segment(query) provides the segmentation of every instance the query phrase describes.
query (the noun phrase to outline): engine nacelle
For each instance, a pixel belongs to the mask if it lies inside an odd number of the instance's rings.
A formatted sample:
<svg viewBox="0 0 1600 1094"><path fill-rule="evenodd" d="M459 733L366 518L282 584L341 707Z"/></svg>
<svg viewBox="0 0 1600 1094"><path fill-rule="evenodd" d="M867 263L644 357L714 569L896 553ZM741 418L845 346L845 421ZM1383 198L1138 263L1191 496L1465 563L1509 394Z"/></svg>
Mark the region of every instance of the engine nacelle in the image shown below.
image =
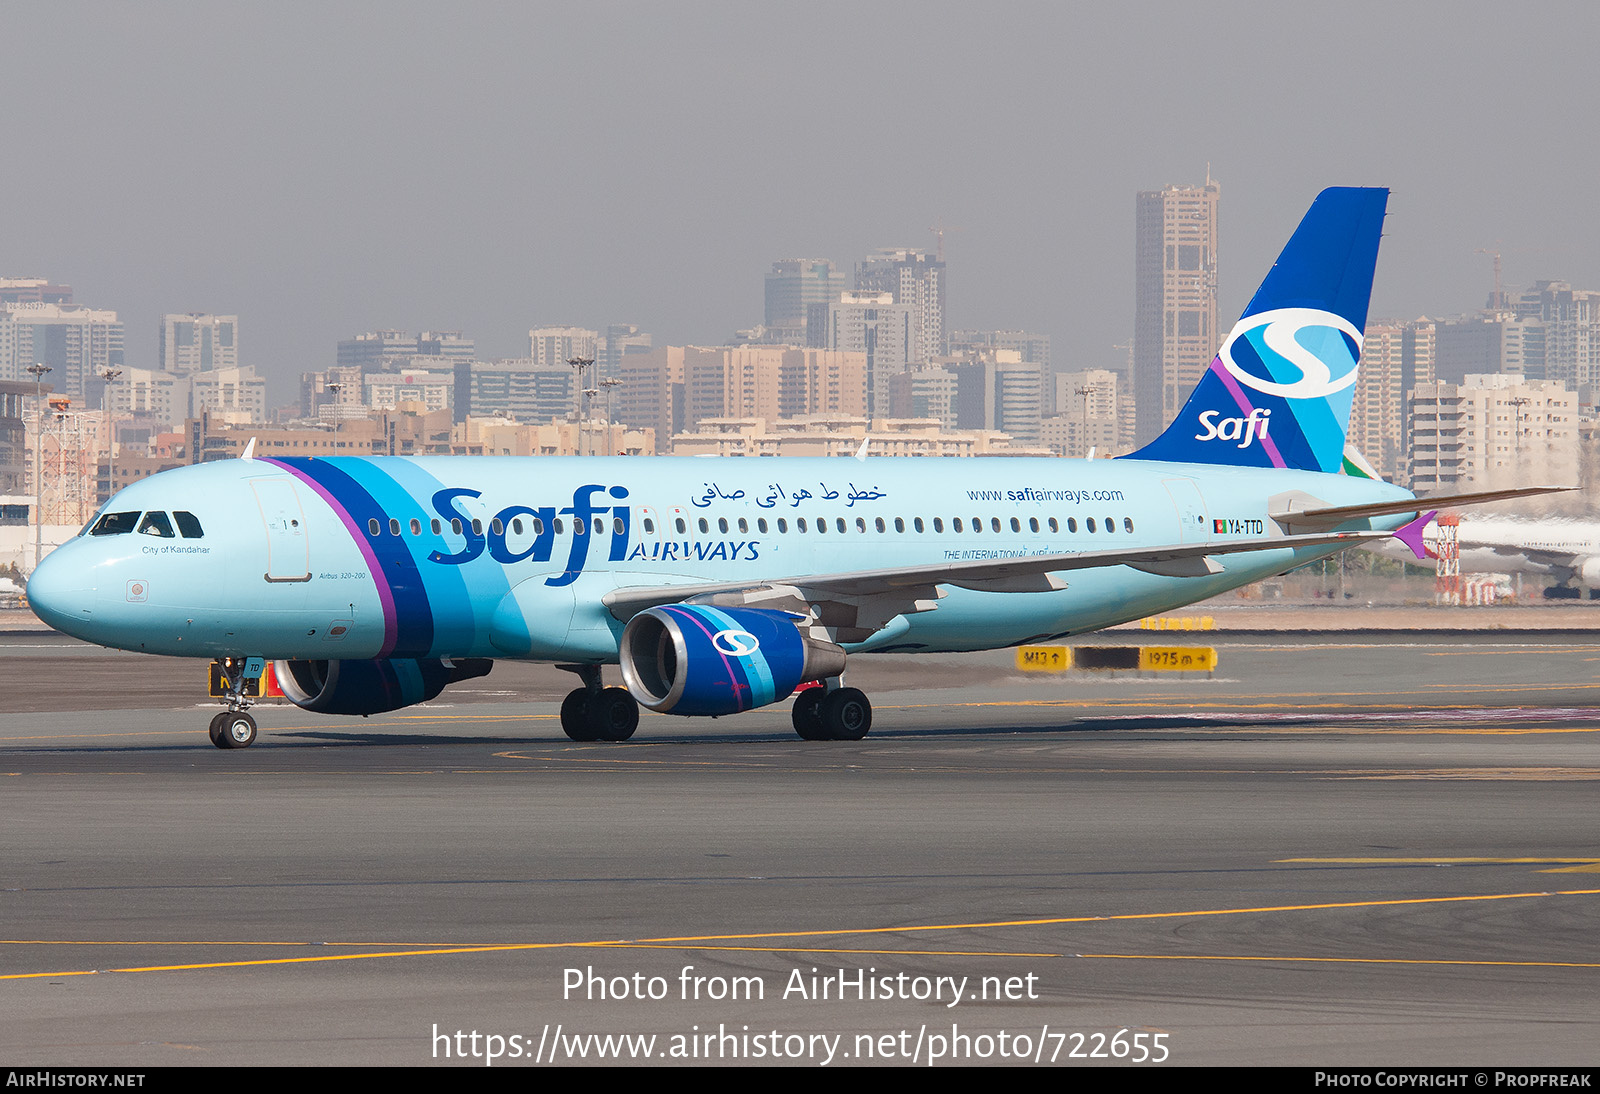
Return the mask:
<svg viewBox="0 0 1600 1094"><path fill-rule="evenodd" d="M1581 584L1591 589L1600 588L1600 558L1592 557L1584 559L1578 572L1578 579Z"/></svg>
<svg viewBox="0 0 1600 1094"><path fill-rule="evenodd" d="M367 715L395 710L434 698L449 684L489 674L494 662L487 658L455 659L434 658L422 660L412 659L309 661L277 661L274 666L277 680L284 695L301 708L321 713L348 715Z"/></svg>
<svg viewBox="0 0 1600 1094"><path fill-rule="evenodd" d="M623 633L620 651L621 670L630 692L643 706L658 712L685 715L726 715L784 700L801 682L837 675L844 670L845 652L836 644L811 638L798 627L799 618L788 612L748 608L723 608L706 605L674 604L649 609L631 618Z"/></svg>

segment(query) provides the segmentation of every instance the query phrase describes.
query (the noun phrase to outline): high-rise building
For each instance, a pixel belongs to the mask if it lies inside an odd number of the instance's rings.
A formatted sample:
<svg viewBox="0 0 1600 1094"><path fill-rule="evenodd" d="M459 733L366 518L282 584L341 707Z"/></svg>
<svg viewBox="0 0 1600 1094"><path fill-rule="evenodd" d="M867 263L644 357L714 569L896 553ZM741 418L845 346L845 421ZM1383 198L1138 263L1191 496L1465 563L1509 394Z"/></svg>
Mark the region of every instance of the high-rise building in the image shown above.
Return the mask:
<svg viewBox="0 0 1600 1094"><path fill-rule="evenodd" d="M1022 362L1043 365L1048 372L1050 364L1050 336L1018 330L999 330L993 331L961 330L953 332L948 336L946 353L950 356L962 357L971 356L982 350L1003 349L1017 352Z"/></svg>
<svg viewBox="0 0 1600 1094"><path fill-rule="evenodd" d="M1160 190L1138 193L1136 205L1136 286L1135 335L1132 383L1135 403L1137 443L1144 444L1155 439L1208 368L1220 343L1217 315L1218 184L1208 179L1203 187L1168 186Z"/></svg>
<svg viewBox="0 0 1600 1094"><path fill-rule="evenodd" d="M20 495L24 489L28 458L26 445L27 431L23 414L23 407L35 398L35 385L31 383L0 381L0 495ZM28 505L22 502L0 503L0 524L17 521L25 522L28 515ZM16 506L21 512L11 511L10 506Z"/></svg>
<svg viewBox="0 0 1600 1094"><path fill-rule="evenodd" d="M813 305L807 334L812 347L863 354L866 362L867 416L882 416L889 410L891 378L928 359L921 341L922 325L918 309L912 304L896 303L892 293L884 292L844 292L835 303Z"/></svg>
<svg viewBox="0 0 1600 1094"><path fill-rule="evenodd" d="M8 304L29 303L72 304L72 290L70 286L55 285L43 278L0 278L0 307Z"/></svg>
<svg viewBox="0 0 1600 1094"><path fill-rule="evenodd" d="M255 370L247 365L227 368L214 368L191 376L191 417L207 410L218 418L241 424L266 421L266 381L255 374Z"/></svg>
<svg viewBox="0 0 1600 1094"><path fill-rule="evenodd" d="M1469 374L1509 373L1535 379L1546 379L1546 328L1537 313L1527 317L1519 317L1504 309L1435 323L1435 375L1438 380L1459 384Z"/></svg>
<svg viewBox="0 0 1600 1094"><path fill-rule="evenodd" d="M159 344L161 369L169 373L185 375L216 369L230 369L238 366L237 316L190 313L186 314L168 314L163 316Z"/></svg>
<svg viewBox="0 0 1600 1094"><path fill-rule="evenodd" d="M1364 333L1358 377L1353 396L1347 439L1384 478L1392 481L1402 472L1405 461L1404 401L1406 392L1404 346L1407 324L1391 320L1369 320Z"/></svg>
<svg viewBox="0 0 1600 1094"><path fill-rule="evenodd" d="M619 378L622 358L625 354L648 351L652 345L652 336L629 324L611 324L606 327L604 334L597 342L596 353L598 374L601 379Z"/></svg>
<svg viewBox="0 0 1600 1094"><path fill-rule="evenodd" d="M624 382L617 390L613 412L615 421L633 428L651 431L660 452L670 446L672 436L684 428L685 408L685 346L656 346L647 351L627 353L621 359L618 378Z"/></svg>
<svg viewBox="0 0 1600 1094"><path fill-rule="evenodd" d="M369 373L363 379L363 402L368 409L395 410L407 404L420 404L426 413L451 409L458 378L454 371L401 369L393 372Z"/></svg>
<svg viewBox="0 0 1600 1094"><path fill-rule="evenodd" d="M574 359L597 360L598 331L574 327L543 327L530 330L530 357L540 366L562 364Z"/></svg>
<svg viewBox="0 0 1600 1094"><path fill-rule="evenodd" d="M1600 382L1600 292L1573 289L1569 283L1558 281L1540 281L1531 289L1517 296L1513 302L1516 315L1521 320L1537 320L1542 325L1544 378L1561 382L1584 393Z"/></svg>
<svg viewBox="0 0 1600 1094"><path fill-rule="evenodd" d="M820 259L785 259L774 262L765 282L765 312L763 341L806 346L809 310L812 305L834 302L848 288L846 276L831 261Z"/></svg>
<svg viewBox="0 0 1600 1094"><path fill-rule="evenodd" d="M686 347L684 358L684 429L693 429L704 419L757 417L769 420L815 414L862 415L866 406L866 361L863 353L783 346L744 345L727 347Z"/></svg>
<svg viewBox="0 0 1600 1094"><path fill-rule="evenodd" d="M420 356L468 360L475 358L475 341L460 332L422 332L419 336L396 330L383 330L361 334L352 339L339 341L337 349L337 366L358 367L364 372L389 370L411 364L409 359Z"/></svg>
<svg viewBox="0 0 1600 1094"><path fill-rule="evenodd" d="M927 253L906 249L879 249L855 266L855 288L857 293L890 293L894 303L915 309L917 328L916 356L910 359L912 363L922 363L946 350L946 268L943 260Z"/></svg>
<svg viewBox="0 0 1600 1094"><path fill-rule="evenodd" d="M1540 485L1575 485L1579 478L1578 396L1556 381L1528 381L1512 374L1468 375L1460 385L1441 381L1422 384L1412 393L1411 489L1419 493L1442 493L1457 490L1489 490Z"/></svg>
<svg viewBox="0 0 1600 1094"><path fill-rule="evenodd" d="M115 311L89 308L81 305L38 302L0 303L0 380L19 381L28 378L25 369L38 362L53 369L49 377L57 392L74 399L82 399L87 381L108 368L121 368L124 363L124 331Z"/></svg>
<svg viewBox="0 0 1600 1094"><path fill-rule="evenodd" d="M455 388L454 399L455 421L462 422L470 415L480 416L491 415L510 417L524 423L540 424L573 415L579 407L578 372L564 361L553 364L540 364L531 359L510 359L491 362L459 362L454 367Z"/></svg>
<svg viewBox="0 0 1600 1094"><path fill-rule="evenodd" d="M995 350L976 362L956 364L951 367L956 377L955 408L956 426L961 429L997 430L1006 434L1020 445L1040 444L1045 402L1045 372L1041 365L1021 361L1017 351Z"/></svg>
<svg viewBox="0 0 1600 1094"><path fill-rule="evenodd" d="M1053 415L1044 419L1041 426L1041 441L1060 456L1082 457L1092 450L1101 457L1118 455L1129 450L1131 443L1131 423L1121 412L1125 399L1118 373L1106 368L1056 374Z"/></svg>
<svg viewBox="0 0 1600 1094"><path fill-rule="evenodd" d="M891 377L889 416L898 419L930 419L938 421L944 427L954 429L956 421L955 404L958 379L951 368L944 365L923 365Z"/></svg>

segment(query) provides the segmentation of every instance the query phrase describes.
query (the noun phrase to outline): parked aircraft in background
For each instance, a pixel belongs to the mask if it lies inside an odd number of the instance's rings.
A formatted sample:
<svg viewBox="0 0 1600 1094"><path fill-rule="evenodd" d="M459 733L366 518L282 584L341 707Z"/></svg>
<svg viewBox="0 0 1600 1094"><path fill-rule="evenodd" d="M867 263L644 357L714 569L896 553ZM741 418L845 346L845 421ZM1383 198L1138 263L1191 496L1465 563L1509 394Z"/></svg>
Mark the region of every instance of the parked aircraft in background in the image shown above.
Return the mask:
<svg viewBox="0 0 1600 1094"><path fill-rule="evenodd" d="M1580 598L1586 588L1593 599L1600 588L1600 523L1552 518L1461 517L1457 537L1461 574L1492 573L1548 575L1557 583L1543 590L1547 599ZM1390 558L1413 563L1419 561L1414 552L1393 540L1368 544L1368 549ZM1438 558L1439 529L1436 521L1429 521L1420 531L1420 541L1429 562Z"/></svg>
<svg viewBox="0 0 1600 1094"><path fill-rule="evenodd" d="M869 699L842 682L848 659L879 651L974 651L1074 635L1175 608L1301 565L1402 526L1420 507L1405 489L1345 471L1344 445L1387 190L1330 188L1317 198L1176 420L1152 445L1122 460L627 458L245 458L172 470L132 484L109 501L79 536L44 559L27 587L35 612L58 629L104 646L224 660L229 706L209 726L218 747L246 747L257 737L246 687L270 659L286 696L310 711L366 716L430 699L450 683L488 672L495 657L553 661L582 680L561 707L562 728L576 740L626 740L636 729L640 704L665 714L721 716L775 703L799 690L791 715L803 739L860 739L872 724ZM625 687L603 685L602 666L619 664Z"/></svg>

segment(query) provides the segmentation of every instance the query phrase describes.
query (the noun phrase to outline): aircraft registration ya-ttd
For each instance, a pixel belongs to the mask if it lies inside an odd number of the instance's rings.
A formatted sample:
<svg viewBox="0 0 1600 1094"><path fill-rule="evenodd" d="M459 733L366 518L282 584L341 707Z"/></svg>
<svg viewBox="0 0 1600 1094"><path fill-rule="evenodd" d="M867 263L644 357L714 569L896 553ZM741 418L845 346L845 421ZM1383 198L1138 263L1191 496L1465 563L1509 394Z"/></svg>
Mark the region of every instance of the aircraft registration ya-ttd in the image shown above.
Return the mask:
<svg viewBox="0 0 1600 1094"><path fill-rule="evenodd" d="M56 629L108 647L224 660L228 708L210 722L211 741L223 749L249 746L257 735L246 687L270 660L285 695L309 711L364 716L430 700L449 684L488 673L497 657L555 662L582 680L561 706L562 728L575 740L627 740L637 728L640 704L664 714L723 716L779 702L794 694L793 726L804 739L861 739L872 724L868 697L842 683L848 659L872 652L985 650L1079 634L1191 603L1318 559L1411 522L1421 506L1407 491L1374 478L1344 443L1388 191L1339 187L1319 195L1178 417L1154 443L1124 459L771 459L423 457L241 458L166 471L118 492L77 537L42 560L27 587L33 610ZM627 687L603 686L602 666L617 664Z"/></svg>

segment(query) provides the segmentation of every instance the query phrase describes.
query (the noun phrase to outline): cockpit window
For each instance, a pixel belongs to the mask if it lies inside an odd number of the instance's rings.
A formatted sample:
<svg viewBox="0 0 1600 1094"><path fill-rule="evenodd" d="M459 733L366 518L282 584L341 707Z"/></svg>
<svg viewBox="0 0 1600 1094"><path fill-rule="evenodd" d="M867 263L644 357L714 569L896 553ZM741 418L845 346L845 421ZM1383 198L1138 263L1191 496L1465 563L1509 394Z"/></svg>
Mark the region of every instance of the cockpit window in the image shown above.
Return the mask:
<svg viewBox="0 0 1600 1094"><path fill-rule="evenodd" d="M138 528L138 533L164 538L177 538L174 530L170 519L165 512L158 511L150 511L145 516Z"/></svg>
<svg viewBox="0 0 1600 1094"><path fill-rule="evenodd" d="M197 539L202 538L204 534L200 522L191 512L183 511L174 511L173 516L183 538Z"/></svg>
<svg viewBox="0 0 1600 1094"><path fill-rule="evenodd" d="M110 513L103 515L90 531L91 535L98 536L127 534L133 531L141 514L137 511Z"/></svg>

